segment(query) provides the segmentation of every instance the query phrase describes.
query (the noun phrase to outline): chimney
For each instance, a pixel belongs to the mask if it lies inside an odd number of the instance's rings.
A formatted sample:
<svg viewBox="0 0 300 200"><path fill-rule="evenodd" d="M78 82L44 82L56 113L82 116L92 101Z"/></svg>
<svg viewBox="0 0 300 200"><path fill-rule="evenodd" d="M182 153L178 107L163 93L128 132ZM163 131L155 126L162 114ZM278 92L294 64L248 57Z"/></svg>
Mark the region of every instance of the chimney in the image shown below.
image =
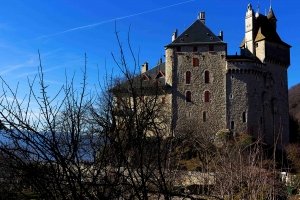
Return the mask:
<svg viewBox="0 0 300 200"><path fill-rule="evenodd" d="M221 31L220 30L218 38L219 37L223 42L223 31Z"/></svg>
<svg viewBox="0 0 300 200"><path fill-rule="evenodd" d="M204 25L205 23L205 12L200 12L198 18Z"/></svg>
<svg viewBox="0 0 300 200"><path fill-rule="evenodd" d="M172 37L172 43L177 37L178 32L177 29L173 32Z"/></svg>
<svg viewBox="0 0 300 200"><path fill-rule="evenodd" d="M146 61L142 66L141 73L144 73L148 71L148 64Z"/></svg>

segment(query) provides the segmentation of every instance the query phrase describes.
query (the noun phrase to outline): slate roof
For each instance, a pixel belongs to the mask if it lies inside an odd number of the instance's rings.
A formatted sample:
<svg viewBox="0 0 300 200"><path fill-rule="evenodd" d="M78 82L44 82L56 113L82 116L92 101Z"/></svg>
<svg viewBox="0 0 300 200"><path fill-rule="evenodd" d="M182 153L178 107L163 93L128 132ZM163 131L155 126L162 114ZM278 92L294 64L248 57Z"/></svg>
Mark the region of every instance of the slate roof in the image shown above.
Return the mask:
<svg viewBox="0 0 300 200"><path fill-rule="evenodd" d="M261 62L258 58L254 57L250 57L245 55L227 55L226 58L227 61L232 62L240 61L253 62L261 63Z"/></svg>
<svg viewBox="0 0 300 200"><path fill-rule="evenodd" d="M216 43L225 43L217 36L203 23L198 19L195 22L180 35L170 44L165 47L167 47L181 45L199 44Z"/></svg>
<svg viewBox="0 0 300 200"><path fill-rule="evenodd" d="M273 19L277 20L277 19L272 8L271 6L267 16L268 19Z"/></svg>
<svg viewBox="0 0 300 200"><path fill-rule="evenodd" d="M254 30L254 34L255 42L257 42L263 40L276 43L281 44L285 46L290 47L290 45L282 41L276 30L276 29L272 24L268 17L261 14L259 14L259 16L255 18L255 22L254 23L255 25ZM245 40L244 38L240 46L241 47L243 47L245 44ZM272 15L275 17L274 12Z"/></svg>
<svg viewBox="0 0 300 200"><path fill-rule="evenodd" d="M165 79L165 63L159 63L159 64L150 70L146 71L146 72L141 74L134 77L131 81L127 80L123 83L119 84L112 89L113 92L118 93L126 93L130 90L131 86L137 90L138 93L142 90L144 91L143 92L147 94L156 93L158 88L159 89L167 92L172 87L168 85L167 86Z"/></svg>
<svg viewBox="0 0 300 200"><path fill-rule="evenodd" d="M157 78L157 76L159 73L159 72L163 73L163 77L161 77L161 81L162 79L165 83L165 76L164 78L165 72L165 63L158 63L158 65L142 74L140 75L147 75L151 80L152 78L152 80Z"/></svg>

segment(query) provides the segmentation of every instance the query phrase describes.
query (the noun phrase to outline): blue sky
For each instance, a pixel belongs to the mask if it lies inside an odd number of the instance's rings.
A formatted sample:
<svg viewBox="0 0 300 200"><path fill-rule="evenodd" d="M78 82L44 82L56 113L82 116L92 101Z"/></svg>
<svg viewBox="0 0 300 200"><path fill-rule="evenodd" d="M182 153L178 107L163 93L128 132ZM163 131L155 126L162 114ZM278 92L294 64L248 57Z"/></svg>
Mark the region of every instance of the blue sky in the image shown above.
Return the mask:
<svg viewBox="0 0 300 200"><path fill-rule="evenodd" d="M216 35L220 30L224 30L224 39L228 44L229 55L239 51L239 45L244 35L244 18L247 6L249 2L257 9L263 14L270 8L270 0L258 0L254 1L244 0L153 0L144 1L132 0L127 1L121 0L27 0L10 0L1 2L0 11L0 74L13 88L19 81L21 90L26 92L27 78L31 80L37 72L38 60L38 50L40 51L47 84L54 89L64 83L65 74L72 77L73 73L80 81L80 76L84 63L84 54L87 54L88 73L89 87L94 87L99 73L101 81L107 71L118 75L118 71L113 61L111 53L119 54L115 34L115 23L123 44L126 46L129 27L131 42L134 51L138 56L140 65L145 61L149 62L150 66L154 66L164 54L164 46L171 42L171 33L177 28L180 33L195 21L198 13L202 11L206 11L206 24ZM278 31L282 39L292 46L291 53L291 65L289 69L289 88L300 81L300 39L299 35L300 31L300 4L298 0L281 1L273 0L272 5L278 20Z"/></svg>

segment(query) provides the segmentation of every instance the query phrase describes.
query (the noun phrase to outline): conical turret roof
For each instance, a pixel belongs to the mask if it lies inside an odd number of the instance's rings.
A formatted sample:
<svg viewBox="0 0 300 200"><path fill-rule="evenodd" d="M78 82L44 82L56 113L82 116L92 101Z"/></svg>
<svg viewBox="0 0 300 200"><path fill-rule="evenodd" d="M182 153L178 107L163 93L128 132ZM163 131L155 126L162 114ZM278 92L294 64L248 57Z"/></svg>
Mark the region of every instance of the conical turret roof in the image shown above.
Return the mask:
<svg viewBox="0 0 300 200"><path fill-rule="evenodd" d="M277 20L277 19L272 8L273 7L270 7L267 17L269 19L273 19Z"/></svg>

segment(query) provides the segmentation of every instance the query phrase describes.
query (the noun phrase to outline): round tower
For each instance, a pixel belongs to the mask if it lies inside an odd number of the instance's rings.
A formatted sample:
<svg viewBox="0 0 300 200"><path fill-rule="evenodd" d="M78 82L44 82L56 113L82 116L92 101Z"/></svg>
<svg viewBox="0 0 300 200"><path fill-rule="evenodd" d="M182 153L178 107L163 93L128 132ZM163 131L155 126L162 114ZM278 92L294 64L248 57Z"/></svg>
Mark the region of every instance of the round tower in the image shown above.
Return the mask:
<svg viewBox="0 0 300 200"><path fill-rule="evenodd" d="M245 20L245 48L247 51L245 52L247 56L254 55L255 55L254 39L254 24L255 14L251 4L248 4L247 9Z"/></svg>

